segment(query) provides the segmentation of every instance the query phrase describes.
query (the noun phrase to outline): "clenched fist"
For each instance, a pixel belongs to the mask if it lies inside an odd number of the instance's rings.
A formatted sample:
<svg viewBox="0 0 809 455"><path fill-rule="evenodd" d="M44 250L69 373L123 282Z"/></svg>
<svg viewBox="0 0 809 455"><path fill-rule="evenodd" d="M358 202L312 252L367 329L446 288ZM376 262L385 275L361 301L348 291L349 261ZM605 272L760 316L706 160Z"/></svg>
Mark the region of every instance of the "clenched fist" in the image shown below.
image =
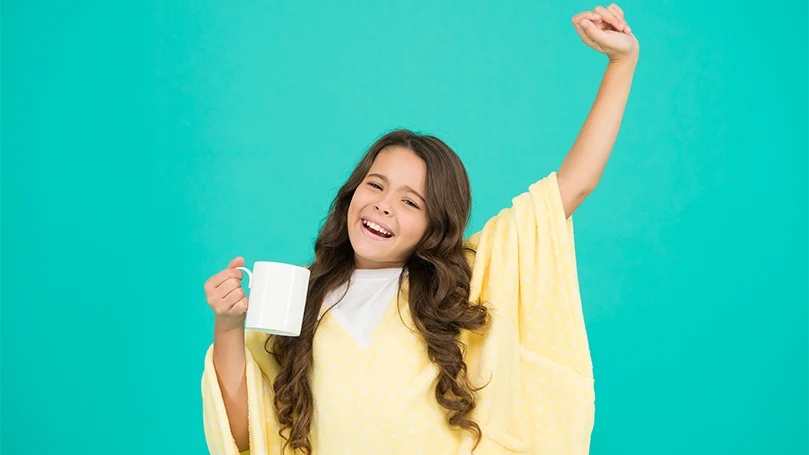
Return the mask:
<svg viewBox="0 0 809 455"><path fill-rule="evenodd" d="M584 43L590 47L608 56L611 62L621 60L625 58L637 58L639 43L625 19L623 10L614 3L607 7L598 6L592 11L586 11L575 15L572 19L573 25Z"/></svg>
<svg viewBox="0 0 809 455"><path fill-rule="evenodd" d="M215 274L205 282L204 289L208 303L215 313L215 322L217 330L243 329L249 300L245 293L241 282L243 275L241 271L235 268L244 266L244 258L240 256L231 261L227 268Z"/></svg>

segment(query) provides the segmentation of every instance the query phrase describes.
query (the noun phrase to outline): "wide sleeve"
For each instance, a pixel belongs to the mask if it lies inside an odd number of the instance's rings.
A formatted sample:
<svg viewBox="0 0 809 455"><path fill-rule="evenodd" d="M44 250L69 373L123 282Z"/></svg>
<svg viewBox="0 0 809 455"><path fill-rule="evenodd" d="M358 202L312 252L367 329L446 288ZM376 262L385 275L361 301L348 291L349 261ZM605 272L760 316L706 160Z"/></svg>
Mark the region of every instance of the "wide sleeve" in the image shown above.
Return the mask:
<svg viewBox="0 0 809 455"><path fill-rule="evenodd" d="M271 455L279 454L282 441L278 433L278 426L273 410L272 380L277 373L277 367L264 348L268 335L246 329L245 337L246 377L247 383L249 431L250 450L245 452L254 455ZM206 353L202 382L203 419L205 436L209 451L212 455L240 455L230 429L230 425L213 363L213 343Z"/></svg>
<svg viewBox="0 0 809 455"><path fill-rule="evenodd" d="M470 293L470 301L480 300L494 307L512 321L517 330L519 356L521 411L524 419L520 433L525 434L532 446L531 452L587 454L594 420L594 394L592 366L579 291L572 218L566 218L559 190L556 172L529 186L528 191L514 198L511 205L490 219L481 231L467 239L468 246L474 249Z"/></svg>

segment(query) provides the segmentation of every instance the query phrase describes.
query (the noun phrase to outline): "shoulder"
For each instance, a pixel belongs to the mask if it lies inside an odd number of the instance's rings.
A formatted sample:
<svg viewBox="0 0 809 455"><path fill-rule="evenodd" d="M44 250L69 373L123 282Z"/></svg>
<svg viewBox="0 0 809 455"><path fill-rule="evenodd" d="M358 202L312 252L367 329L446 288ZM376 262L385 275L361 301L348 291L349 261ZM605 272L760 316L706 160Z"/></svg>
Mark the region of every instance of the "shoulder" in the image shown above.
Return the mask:
<svg viewBox="0 0 809 455"><path fill-rule="evenodd" d="M477 255L477 250L481 235L481 232L479 231L467 238L463 242L463 246L466 259L470 267L473 266Z"/></svg>

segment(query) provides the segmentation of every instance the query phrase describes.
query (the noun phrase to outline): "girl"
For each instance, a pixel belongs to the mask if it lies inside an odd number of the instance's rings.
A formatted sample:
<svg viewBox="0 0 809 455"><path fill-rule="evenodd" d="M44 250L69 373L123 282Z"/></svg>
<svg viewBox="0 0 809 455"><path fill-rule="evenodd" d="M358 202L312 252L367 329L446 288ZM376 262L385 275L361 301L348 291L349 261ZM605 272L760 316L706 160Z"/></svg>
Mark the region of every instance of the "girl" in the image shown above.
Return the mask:
<svg viewBox="0 0 809 455"><path fill-rule="evenodd" d="M470 238L462 239L472 206L466 171L455 153L439 139L402 130L390 132L373 144L337 195L316 241L302 329L299 337L271 336L243 329L248 300L241 286L240 256L204 284L208 302L216 313L214 341L206 356L202 384L206 441L211 453L233 455L246 450L255 455L287 452L330 454L425 453L436 454L587 453L595 416L592 368L578 291L571 215L597 185L617 135L640 49L617 4L574 15L573 24L585 44L609 56L608 67L589 117L559 170L534 184Z"/></svg>

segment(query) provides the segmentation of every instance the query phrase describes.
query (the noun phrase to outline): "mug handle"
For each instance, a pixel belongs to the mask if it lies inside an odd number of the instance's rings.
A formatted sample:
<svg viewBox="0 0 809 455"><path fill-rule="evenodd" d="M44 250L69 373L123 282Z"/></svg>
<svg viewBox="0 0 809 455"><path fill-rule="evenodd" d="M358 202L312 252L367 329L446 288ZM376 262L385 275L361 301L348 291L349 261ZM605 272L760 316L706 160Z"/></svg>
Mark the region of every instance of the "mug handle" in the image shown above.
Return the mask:
<svg viewBox="0 0 809 455"><path fill-rule="evenodd" d="M252 279L252 274L250 270L244 267L236 267L236 269L244 271L248 276L248 289L251 289Z"/></svg>

